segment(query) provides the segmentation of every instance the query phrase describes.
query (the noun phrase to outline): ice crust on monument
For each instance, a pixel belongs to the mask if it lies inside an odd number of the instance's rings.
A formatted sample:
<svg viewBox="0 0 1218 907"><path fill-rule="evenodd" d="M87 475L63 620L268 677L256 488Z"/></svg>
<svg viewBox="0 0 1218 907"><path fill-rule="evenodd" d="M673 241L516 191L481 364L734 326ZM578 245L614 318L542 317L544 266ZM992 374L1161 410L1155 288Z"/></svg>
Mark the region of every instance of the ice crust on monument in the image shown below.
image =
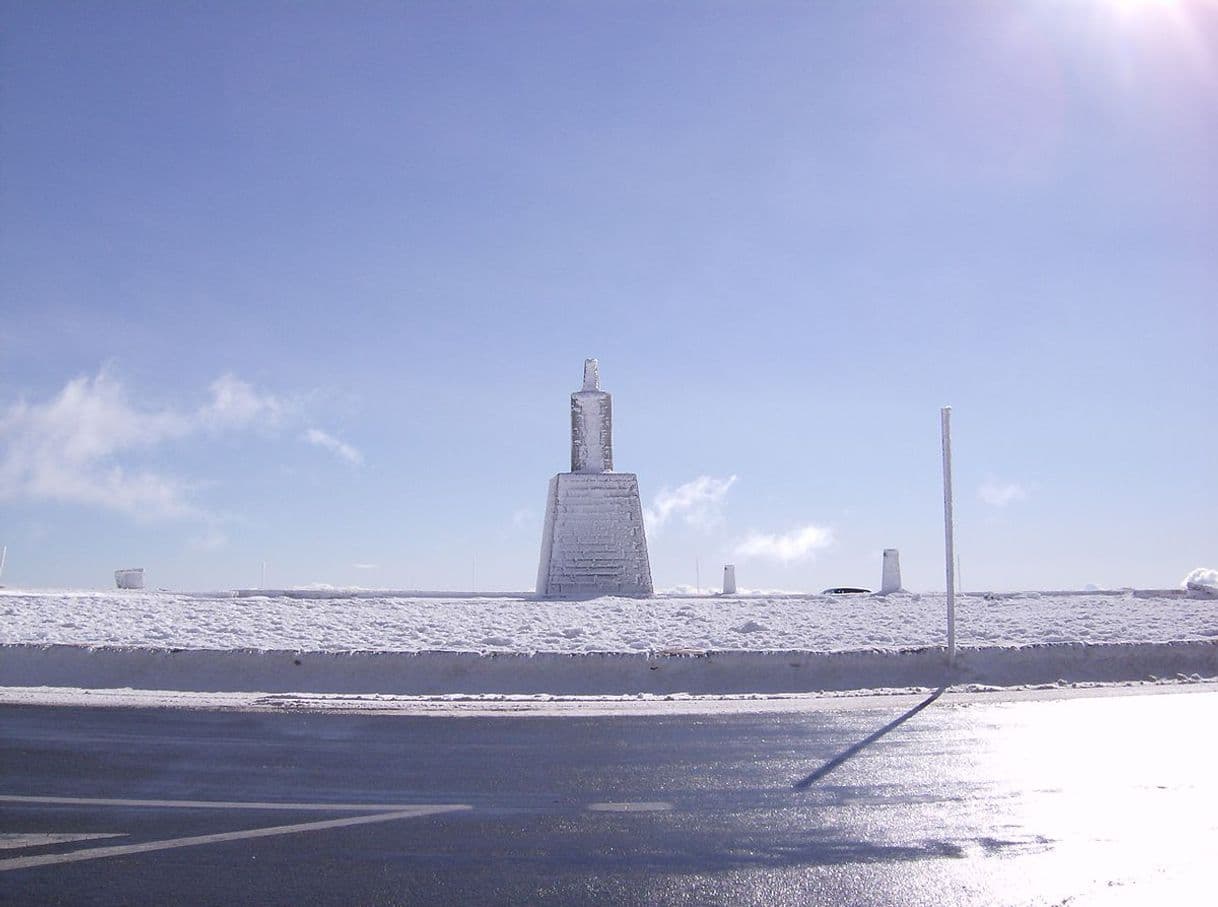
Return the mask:
<svg viewBox="0 0 1218 907"><path fill-rule="evenodd" d="M611 395L600 389L598 361L590 358L585 361L583 387L571 395L571 472L556 475L550 481L536 590L537 595L563 597L605 595L650 596L653 592L637 475L613 472Z"/></svg>

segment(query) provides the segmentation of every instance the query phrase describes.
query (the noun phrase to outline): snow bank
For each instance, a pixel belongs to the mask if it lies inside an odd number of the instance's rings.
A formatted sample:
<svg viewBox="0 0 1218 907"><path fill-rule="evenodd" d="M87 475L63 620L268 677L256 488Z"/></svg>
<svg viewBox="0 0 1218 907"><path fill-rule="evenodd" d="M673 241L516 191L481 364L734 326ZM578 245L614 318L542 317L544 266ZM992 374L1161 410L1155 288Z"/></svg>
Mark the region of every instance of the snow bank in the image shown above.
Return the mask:
<svg viewBox="0 0 1218 907"><path fill-rule="evenodd" d="M1218 609L1214 600L1180 591L963 595L957 601L957 636L962 648L955 671L945 674L943 595L831 596L660 596L645 600L608 597L585 601L546 601L521 596L447 597L312 589L274 595L2 590L0 594L0 684L19 686L127 687L162 690L391 693L767 693L934 686L946 681L1000 686L1218 676Z"/></svg>
<svg viewBox="0 0 1218 907"><path fill-rule="evenodd" d="M643 600L609 597L583 601L547 601L518 596L444 598L369 592L292 592L293 596L186 595L181 593L0 590L0 643L225 650L523 653L644 653L668 650L837 652L861 650L898 650L944 644L945 604L943 594L706 596L665 595ZM1151 643L1218 639L1218 611L1213 600L1188 595L1184 590L1148 592L1126 591L1102 593L1022 593L958 596L957 637L961 645L1010 647L1060 643Z"/></svg>
<svg viewBox="0 0 1218 907"><path fill-rule="evenodd" d="M1181 585L1190 592L1210 596L1218 596L1218 570L1203 568L1196 568L1187 575Z"/></svg>

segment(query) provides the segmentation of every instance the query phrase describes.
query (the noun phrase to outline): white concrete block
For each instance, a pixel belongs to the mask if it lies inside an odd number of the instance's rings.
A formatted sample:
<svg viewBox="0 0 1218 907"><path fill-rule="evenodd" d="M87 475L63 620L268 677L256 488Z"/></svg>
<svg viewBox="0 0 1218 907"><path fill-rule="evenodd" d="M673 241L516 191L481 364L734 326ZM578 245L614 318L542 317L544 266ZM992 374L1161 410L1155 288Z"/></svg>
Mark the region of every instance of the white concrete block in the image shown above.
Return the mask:
<svg viewBox="0 0 1218 907"><path fill-rule="evenodd" d="M144 583L143 568L133 568L131 569L121 569L115 571L115 579L117 588L122 589L144 589Z"/></svg>
<svg viewBox="0 0 1218 907"><path fill-rule="evenodd" d="M883 558L881 592L883 594L902 591L899 557L899 549L884 549Z"/></svg>
<svg viewBox="0 0 1218 907"><path fill-rule="evenodd" d="M735 570L735 565L724 565L723 590L723 594L736 594L737 590Z"/></svg>

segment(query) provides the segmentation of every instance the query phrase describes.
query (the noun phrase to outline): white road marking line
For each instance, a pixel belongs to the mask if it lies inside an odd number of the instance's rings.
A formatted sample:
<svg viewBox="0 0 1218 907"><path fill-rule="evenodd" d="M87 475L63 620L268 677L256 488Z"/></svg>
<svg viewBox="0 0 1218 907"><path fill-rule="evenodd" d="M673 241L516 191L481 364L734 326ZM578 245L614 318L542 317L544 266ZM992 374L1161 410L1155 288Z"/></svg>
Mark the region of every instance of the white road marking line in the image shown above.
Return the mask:
<svg viewBox="0 0 1218 907"><path fill-rule="evenodd" d="M170 849L264 837L268 837L390 821L468 809L467 805L423 805L390 812L339 819L179 838L135 844L92 848L61 854L50 854L0 860L0 872Z"/></svg>
<svg viewBox="0 0 1218 907"><path fill-rule="evenodd" d="M315 811L363 811L367 812L392 811L415 808L416 804L381 804L371 803L357 804L323 803L235 802L225 801L167 800L153 800L102 798L86 798L4 795L0 795L0 802L57 805L115 806L142 807L277 810Z"/></svg>
<svg viewBox="0 0 1218 907"><path fill-rule="evenodd" d="M125 836L124 833L0 833L0 850L7 849L17 849L73 842L77 841Z"/></svg>
<svg viewBox="0 0 1218 907"><path fill-rule="evenodd" d="M666 802L659 801L655 802L605 802L589 804L586 809L590 811L607 812L655 812L672 810L672 804Z"/></svg>

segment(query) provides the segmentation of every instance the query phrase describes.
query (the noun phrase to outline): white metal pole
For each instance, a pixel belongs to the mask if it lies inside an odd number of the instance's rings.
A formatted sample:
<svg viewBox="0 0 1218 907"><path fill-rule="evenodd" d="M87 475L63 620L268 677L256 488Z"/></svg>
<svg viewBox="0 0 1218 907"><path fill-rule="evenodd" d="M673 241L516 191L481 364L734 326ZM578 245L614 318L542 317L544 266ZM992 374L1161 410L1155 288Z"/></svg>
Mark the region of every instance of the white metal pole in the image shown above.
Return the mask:
<svg viewBox="0 0 1218 907"><path fill-rule="evenodd" d="M700 593L700 558L696 558L695 564L696 566L696 588L699 595Z"/></svg>
<svg viewBox="0 0 1218 907"><path fill-rule="evenodd" d="M955 576L953 502L952 486L950 406L944 406L941 411L945 536L946 589L947 615L947 660L949 665L953 665L955 658Z"/></svg>
<svg viewBox="0 0 1218 907"><path fill-rule="evenodd" d="M261 563L260 584L259 588L263 590L266 588L266 562L264 559Z"/></svg>
<svg viewBox="0 0 1218 907"><path fill-rule="evenodd" d="M8 546L4 546L0 551L0 578L2 578L4 566L6 561L7 547Z"/></svg>

